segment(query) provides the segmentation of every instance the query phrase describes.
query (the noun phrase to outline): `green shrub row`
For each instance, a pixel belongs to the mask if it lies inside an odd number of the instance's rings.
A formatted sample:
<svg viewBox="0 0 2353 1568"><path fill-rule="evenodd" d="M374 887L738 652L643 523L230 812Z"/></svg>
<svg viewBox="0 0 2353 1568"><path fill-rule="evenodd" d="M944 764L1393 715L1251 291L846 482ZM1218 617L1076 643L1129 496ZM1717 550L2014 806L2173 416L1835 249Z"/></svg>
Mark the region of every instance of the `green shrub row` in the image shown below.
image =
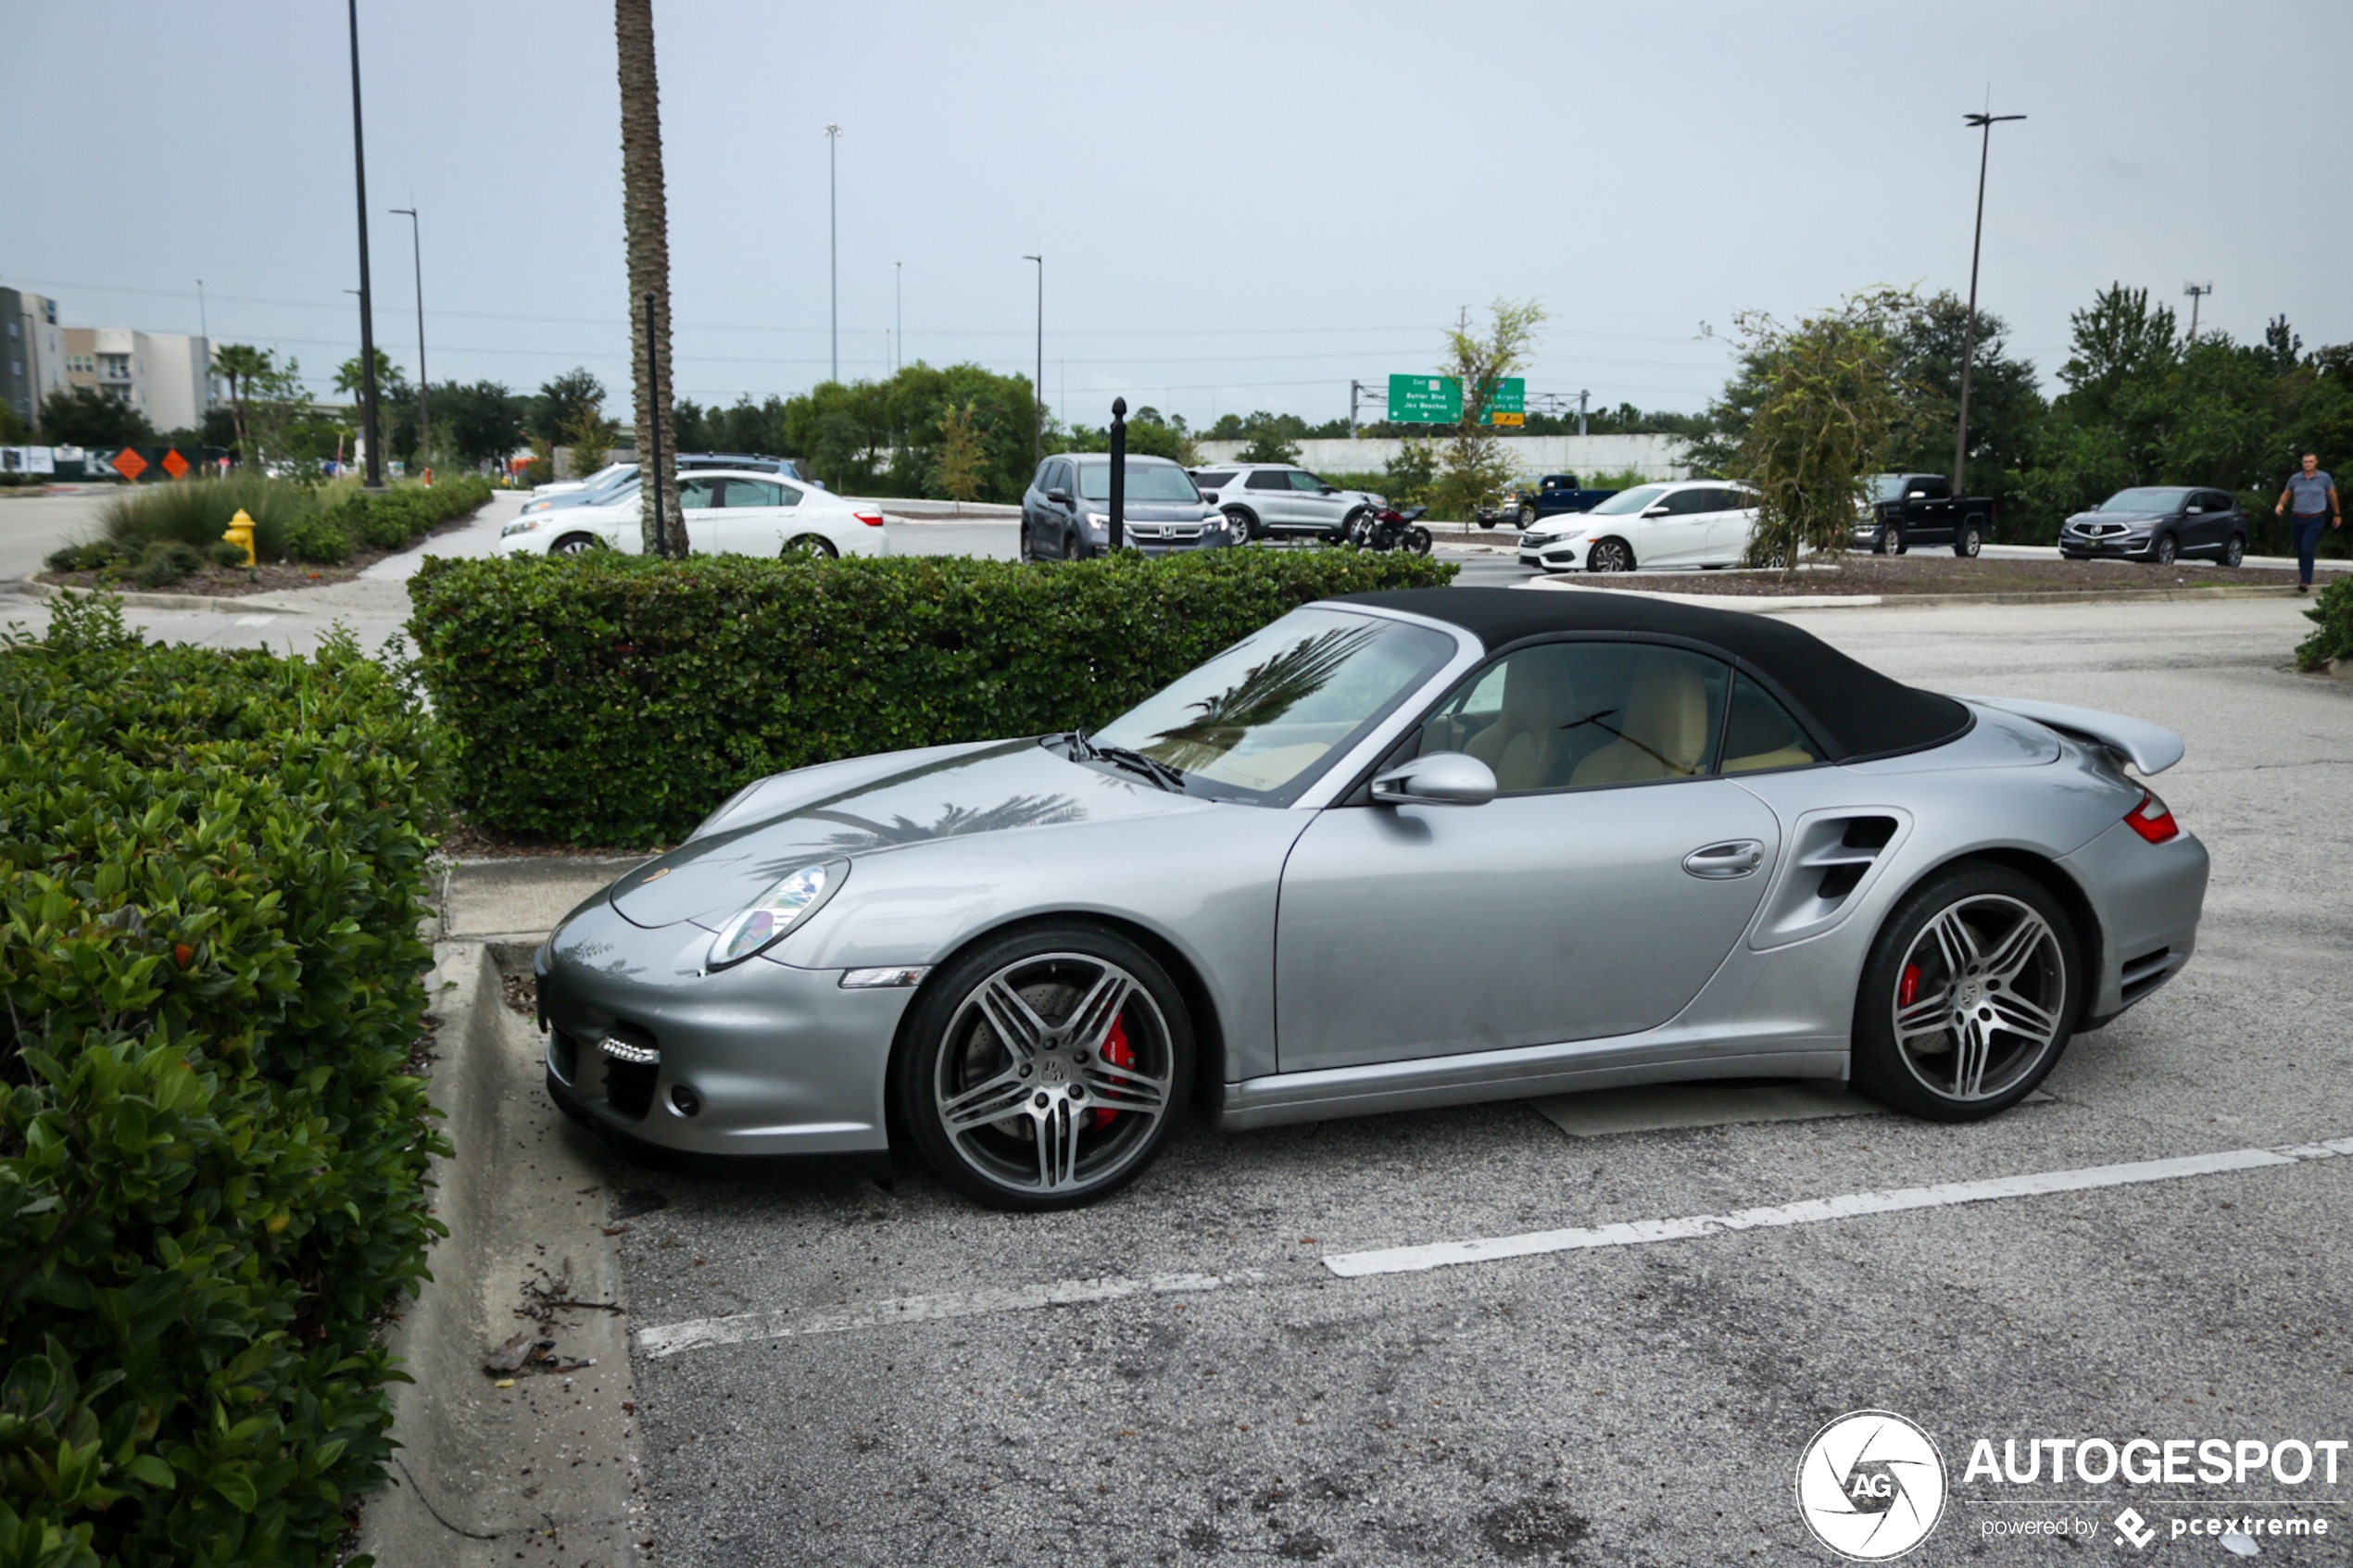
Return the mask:
<svg viewBox="0 0 2353 1568"><path fill-rule="evenodd" d="M111 600L57 600L48 640L0 645L0 1562L47 1567L330 1562L352 1499L381 1478L391 1448L386 1382L403 1377L378 1341L381 1313L425 1275L427 1156L442 1146L409 1058L422 1024L430 947L420 936L430 842L419 827L444 809L425 720L401 679L342 637L308 659L136 642Z"/></svg>
<svg viewBox="0 0 2353 1568"><path fill-rule="evenodd" d="M568 558L430 559L410 583L420 668L451 746L458 799L478 824L582 843L641 847L677 839L745 782L801 765L886 750L1100 724L1255 628L1307 601L1347 592L1443 584L1456 569L1410 554L1243 549L1149 559L1135 556L1041 567L955 558L858 558L802 564L720 556L676 562L602 551Z"/></svg>
<svg viewBox="0 0 2353 1568"><path fill-rule="evenodd" d="M2309 671L2322 670L2330 659L2353 660L2353 573L2335 573L2320 592L2312 608L2305 611L2306 618L2317 623L2320 629L2306 637L2295 651L2299 669Z"/></svg>
<svg viewBox="0 0 2353 1568"><path fill-rule="evenodd" d="M106 570L152 586L177 580L175 576L139 576L150 559L163 560L160 546L176 544L208 559L240 508L254 521L258 558L337 565L358 547L401 550L441 523L476 510L494 493L491 481L473 475L447 476L433 485L402 484L373 495L349 485L321 491L246 470L218 478L199 478L130 489L110 501L101 515L101 539L59 549L46 562L52 571Z"/></svg>

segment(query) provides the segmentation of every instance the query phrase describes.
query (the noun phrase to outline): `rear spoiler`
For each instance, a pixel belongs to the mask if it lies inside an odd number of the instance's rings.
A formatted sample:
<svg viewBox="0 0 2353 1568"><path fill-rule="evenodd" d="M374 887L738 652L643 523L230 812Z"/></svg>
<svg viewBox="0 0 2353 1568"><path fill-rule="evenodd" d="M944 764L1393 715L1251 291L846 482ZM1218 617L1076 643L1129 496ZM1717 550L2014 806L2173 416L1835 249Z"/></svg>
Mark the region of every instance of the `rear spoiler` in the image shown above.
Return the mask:
<svg viewBox="0 0 2353 1568"><path fill-rule="evenodd" d="M2144 775L2156 775L2179 762L2186 751L2183 741L2176 733L2150 722L2096 709L2029 699L1968 696L1964 700L2034 721L2055 730L2101 745L2121 754Z"/></svg>

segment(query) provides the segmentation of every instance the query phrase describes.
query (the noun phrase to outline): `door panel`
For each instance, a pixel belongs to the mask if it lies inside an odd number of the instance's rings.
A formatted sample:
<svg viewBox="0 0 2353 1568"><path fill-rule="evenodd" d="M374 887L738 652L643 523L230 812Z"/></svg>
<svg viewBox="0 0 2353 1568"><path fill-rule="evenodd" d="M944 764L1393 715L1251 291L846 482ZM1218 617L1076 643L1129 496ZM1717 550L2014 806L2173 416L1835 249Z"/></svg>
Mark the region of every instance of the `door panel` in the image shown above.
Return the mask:
<svg viewBox="0 0 2353 1568"><path fill-rule="evenodd" d="M734 479L727 480L719 514L718 547L724 552L769 557L778 556L794 522L792 505L799 500L799 493L777 481Z"/></svg>
<svg viewBox="0 0 2353 1568"><path fill-rule="evenodd" d="M702 476L682 476L678 483L680 509L686 532L689 552L699 554L717 554L721 548L721 513L718 508L719 493L723 481Z"/></svg>
<svg viewBox="0 0 2353 1568"><path fill-rule="evenodd" d="M1769 880L1780 837L1776 817L1753 796L1722 777L1500 797L1482 807L1339 808L1324 811L1301 838L1286 865L1278 911L1277 964L1278 1065L1289 1073L1632 1034L1667 1022L1695 996L1743 933ZM1742 839L1764 846L1764 864L1750 875L1705 879L1683 869L1692 852Z"/></svg>
<svg viewBox="0 0 2353 1568"><path fill-rule="evenodd" d="M1753 508L1720 510L1710 514L1705 562L1710 565L1736 566L1743 560L1757 520L1757 513ZM1735 493L1730 499L1744 499Z"/></svg>
<svg viewBox="0 0 2353 1568"><path fill-rule="evenodd" d="M1712 491L1686 490L1670 494L1664 501L1670 510L1667 515L1641 521L1641 537L1635 541L1637 565L1684 566L1697 563L1705 555L1708 532L1708 513L1715 509Z"/></svg>

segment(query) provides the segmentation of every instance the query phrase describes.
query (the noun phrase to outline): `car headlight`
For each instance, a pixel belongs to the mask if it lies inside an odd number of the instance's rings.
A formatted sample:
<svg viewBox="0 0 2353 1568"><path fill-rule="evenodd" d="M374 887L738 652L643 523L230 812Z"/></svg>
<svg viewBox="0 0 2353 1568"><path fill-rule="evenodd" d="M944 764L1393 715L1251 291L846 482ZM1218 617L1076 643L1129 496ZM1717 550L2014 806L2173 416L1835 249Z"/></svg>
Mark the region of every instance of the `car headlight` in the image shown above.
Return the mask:
<svg viewBox="0 0 2353 1568"><path fill-rule="evenodd" d="M1110 521L1107 514L1088 512L1084 515L1084 521L1089 527L1100 528L1107 528Z"/></svg>
<svg viewBox="0 0 2353 1568"><path fill-rule="evenodd" d="M538 530L546 526L552 520L542 516L530 518L520 518L502 526L501 537Z"/></svg>
<svg viewBox="0 0 2353 1568"><path fill-rule="evenodd" d="M759 954L788 934L818 908L847 876L849 861L836 860L801 868L780 879L729 921L717 934L707 967L713 970L728 967Z"/></svg>

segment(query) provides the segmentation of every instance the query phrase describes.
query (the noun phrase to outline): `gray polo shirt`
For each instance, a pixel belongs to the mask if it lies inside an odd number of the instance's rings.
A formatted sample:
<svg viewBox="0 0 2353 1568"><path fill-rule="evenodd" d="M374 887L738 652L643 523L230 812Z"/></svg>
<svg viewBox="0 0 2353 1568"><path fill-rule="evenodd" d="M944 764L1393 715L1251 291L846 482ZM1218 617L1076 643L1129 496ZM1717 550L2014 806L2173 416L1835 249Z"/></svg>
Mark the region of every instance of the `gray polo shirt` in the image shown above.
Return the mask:
<svg viewBox="0 0 2353 1568"><path fill-rule="evenodd" d="M2291 496L2291 512L2297 517L2318 517L2327 515L2329 493L2335 485L2333 477L2327 470L2319 470L2308 477L2299 470L2288 479L2286 487Z"/></svg>

